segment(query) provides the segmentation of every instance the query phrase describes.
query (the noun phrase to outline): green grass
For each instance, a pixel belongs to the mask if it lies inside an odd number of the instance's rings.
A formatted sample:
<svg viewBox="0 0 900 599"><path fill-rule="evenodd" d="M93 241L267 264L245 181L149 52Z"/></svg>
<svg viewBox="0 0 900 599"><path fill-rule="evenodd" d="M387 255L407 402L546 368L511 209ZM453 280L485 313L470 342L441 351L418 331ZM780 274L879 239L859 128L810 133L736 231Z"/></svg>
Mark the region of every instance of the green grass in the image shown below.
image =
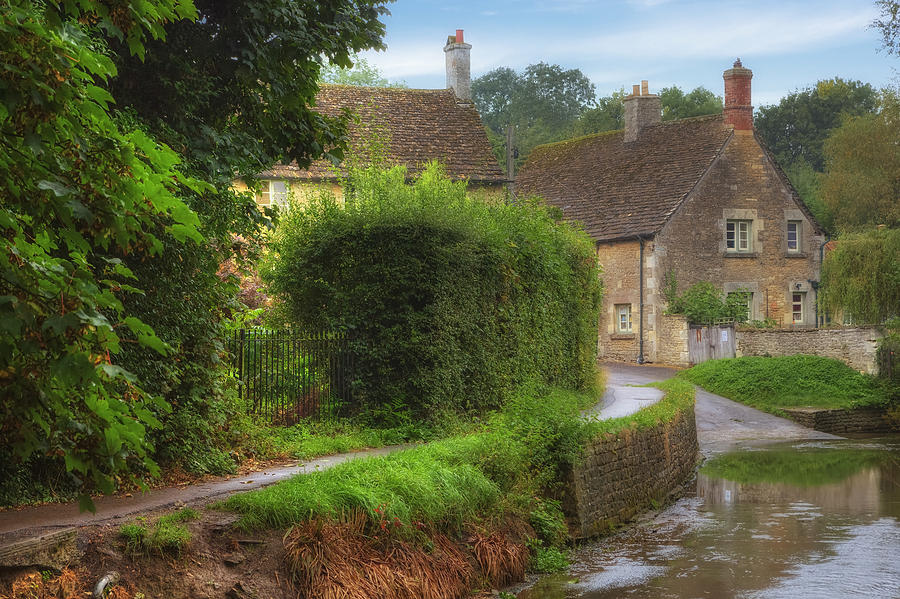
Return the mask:
<svg viewBox="0 0 900 599"><path fill-rule="evenodd" d="M680 373L677 378L694 383L709 391L764 411L782 415L782 409L792 407L811 407L833 409L843 409L883 405L887 404L888 396L882 383L873 377L861 374L838 360L814 356L799 355L783 357L747 357L708 361Z"/></svg>
<svg viewBox="0 0 900 599"><path fill-rule="evenodd" d="M805 487L841 482L864 468L876 466L889 459L885 452L855 449L800 450L793 448L789 450L746 451L724 454L706 462L701 469L701 473L712 478L720 478L745 484L762 483L784 483Z"/></svg>
<svg viewBox="0 0 900 599"><path fill-rule="evenodd" d="M298 476L275 485L229 498L222 505L243 514L238 526L246 528L282 528L316 517L338 518L358 510L367 514L373 523L397 519L402 527L418 522L444 529L454 529L469 520L495 515L504 510L517 511L546 529L546 536L559 538L547 520L557 518L555 509L534 499L542 491L559 483L562 472L579 458L586 441L595 434L618 432L630 427L645 427L670 418L693 403L693 387L687 382L675 380L659 384L667 392L664 400L631 416L603 422L587 421L580 416L581 410L595 402L595 397L559 390L525 393L511 400L503 410L491 417L479 432L456 436L392 454L350 461L324 471Z"/></svg>
<svg viewBox="0 0 900 599"><path fill-rule="evenodd" d="M191 534L182 523L199 518L199 514L193 508L183 508L170 514L160 517L152 524L148 524L145 518L140 518L135 522L129 523L121 526L119 532L126 545L126 552L134 554L148 554L152 552L167 553L178 553L190 542Z"/></svg>

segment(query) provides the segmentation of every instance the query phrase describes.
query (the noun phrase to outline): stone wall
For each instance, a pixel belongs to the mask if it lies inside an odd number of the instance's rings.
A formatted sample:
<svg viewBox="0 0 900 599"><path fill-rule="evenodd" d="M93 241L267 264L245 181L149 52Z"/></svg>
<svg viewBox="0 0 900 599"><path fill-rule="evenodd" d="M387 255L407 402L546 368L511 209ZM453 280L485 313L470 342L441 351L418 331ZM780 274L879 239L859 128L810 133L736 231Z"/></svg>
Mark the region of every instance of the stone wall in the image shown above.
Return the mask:
<svg viewBox="0 0 900 599"><path fill-rule="evenodd" d="M692 473L697 462L698 446L693 405L670 421L644 430L627 429L616 435L607 435L590 442L581 461L570 473L568 488L563 499L563 507L569 521L570 531L575 538L586 538L606 533L616 526L626 522L676 492Z"/></svg>
<svg viewBox="0 0 900 599"><path fill-rule="evenodd" d="M876 356L877 343L883 334L873 327L860 327L856 328L822 329L752 329L738 330L736 334L736 356L782 356L804 354L835 358L862 372L873 374L877 373Z"/></svg>
<svg viewBox="0 0 900 599"><path fill-rule="evenodd" d="M790 418L802 425L820 431L834 434L855 433L867 433L890 432L898 429L888 417L885 408L866 408L850 410L810 408L791 408L784 410Z"/></svg>
<svg viewBox="0 0 900 599"><path fill-rule="evenodd" d="M660 315L657 320L658 321L656 362L679 366L690 366L688 335L689 327L686 318L682 315Z"/></svg>

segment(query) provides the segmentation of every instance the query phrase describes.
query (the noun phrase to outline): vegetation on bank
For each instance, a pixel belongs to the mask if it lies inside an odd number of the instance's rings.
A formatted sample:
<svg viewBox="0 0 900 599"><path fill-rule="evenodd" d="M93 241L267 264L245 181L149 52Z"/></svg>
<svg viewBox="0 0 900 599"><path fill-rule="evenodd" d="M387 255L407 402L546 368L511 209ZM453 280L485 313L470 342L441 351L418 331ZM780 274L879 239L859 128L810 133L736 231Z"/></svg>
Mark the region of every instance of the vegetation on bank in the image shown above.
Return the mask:
<svg viewBox="0 0 900 599"><path fill-rule="evenodd" d="M582 411L595 403L597 397L556 389L531 388L511 399L502 410L489 417L479 432L457 436L382 457L355 460L324 471L296 477L264 489L233 496L221 505L242 514L238 525L247 529L294 527L305 540L299 544L293 532L288 544L289 555L302 555L326 530L333 539L369 539L388 555L395 547L434 547L441 544L437 539L470 539L477 557L483 539L492 538L498 553L507 556L506 567L516 567L515 557L523 546L528 548L530 570L537 572L555 571L566 567L564 546L569 538L558 502L551 500L569 468L578 461L587 441L597 435L617 434L629 428L644 428L672 419L693 405L693 385L676 379L657 384L667 392L661 401L631 416L605 421L583 418ZM345 526L345 536L332 532L334 523ZM308 572L309 562L298 559L294 566ZM298 577L310 584L318 584L305 575Z"/></svg>
<svg viewBox="0 0 900 599"><path fill-rule="evenodd" d="M182 508L159 518L151 524L147 523L145 518L139 518L133 522L122 525L119 530L120 536L124 539L127 552L133 554L148 554L152 552L162 553L179 553L190 542L191 532L182 524L200 517L197 511L191 508Z"/></svg>
<svg viewBox="0 0 900 599"><path fill-rule="evenodd" d="M873 377L861 374L838 360L815 356L798 355L781 357L746 357L707 361L682 372L677 376L707 390L758 409L780 415L784 408L807 407L843 409L885 405L889 399L886 384Z"/></svg>
<svg viewBox="0 0 900 599"><path fill-rule="evenodd" d="M877 466L891 457L886 452L855 449L804 449L792 447L784 450L745 451L723 454L708 461L700 468L700 473L709 477L749 484L760 483L781 483L804 487L815 486L841 482L864 468Z"/></svg>

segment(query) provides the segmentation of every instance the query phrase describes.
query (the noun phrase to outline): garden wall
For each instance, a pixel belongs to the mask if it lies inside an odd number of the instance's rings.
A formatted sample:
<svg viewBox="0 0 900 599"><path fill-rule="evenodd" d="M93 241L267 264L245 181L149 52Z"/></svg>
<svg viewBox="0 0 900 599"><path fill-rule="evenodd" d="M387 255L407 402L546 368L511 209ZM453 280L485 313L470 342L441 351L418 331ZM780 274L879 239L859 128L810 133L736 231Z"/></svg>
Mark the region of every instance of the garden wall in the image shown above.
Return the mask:
<svg viewBox="0 0 900 599"><path fill-rule="evenodd" d="M874 327L858 327L852 328L818 329L750 329L738 330L736 334L736 356L784 356L800 354L813 355L838 359L859 371L870 374L877 374L876 355L876 345L882 334Z"/></svg>
<svg viewBox="0 0 900 599"><path fill-rule="evenodd" d="M656 351L655 362L679 366L690 366L688 333L689 327L686 318L682 315L661 315L658 319L658 329L656 341Z"/></svg>
<svg viewBox="0 0 900 599"><path fill-rule="evenodd" d="M694 471L698 455L698 446L693 406L692 402L690 407L678 412L672 420L644 429L627 429L615 435L606 435L590 442L580 463L571 470L563 503L572 536L578 539L600 535L629 520L675 493Z"/></svg>
<svg viewBox="0 0 900 599"><path fill-rule="evenodd" d="M791 419L802 425L812 429L833 434L890 432L896 429L896 425L889 419L886 408L866 408L850 410L809 408L791 408L784 410Z"/></svg>

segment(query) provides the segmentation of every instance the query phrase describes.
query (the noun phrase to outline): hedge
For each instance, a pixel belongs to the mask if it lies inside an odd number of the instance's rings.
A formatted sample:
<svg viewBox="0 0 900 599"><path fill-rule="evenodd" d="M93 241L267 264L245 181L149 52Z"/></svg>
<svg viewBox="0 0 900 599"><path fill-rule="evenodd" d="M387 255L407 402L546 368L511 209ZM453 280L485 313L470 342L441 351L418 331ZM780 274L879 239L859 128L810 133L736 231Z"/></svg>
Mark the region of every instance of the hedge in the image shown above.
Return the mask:
<svg viewBox="0 0 900 599"><path fill-rule="evenodd" d="M438 164L431 164L411 183L404 168L382 169L374 167L353 169L343 185L343 203L326 188L306 204L289 210L277 229L261 274L293 326L347 331L353 337L355 403L377 420L394 423L398 417L428 417L442 411L466 412L497 408L526 382L538 382L574 390L590 390L595 380L597 324L601 287L593 245L584 233L554 219L537 200L513 204L470 197L465 181L450 181Z"/></svg>

